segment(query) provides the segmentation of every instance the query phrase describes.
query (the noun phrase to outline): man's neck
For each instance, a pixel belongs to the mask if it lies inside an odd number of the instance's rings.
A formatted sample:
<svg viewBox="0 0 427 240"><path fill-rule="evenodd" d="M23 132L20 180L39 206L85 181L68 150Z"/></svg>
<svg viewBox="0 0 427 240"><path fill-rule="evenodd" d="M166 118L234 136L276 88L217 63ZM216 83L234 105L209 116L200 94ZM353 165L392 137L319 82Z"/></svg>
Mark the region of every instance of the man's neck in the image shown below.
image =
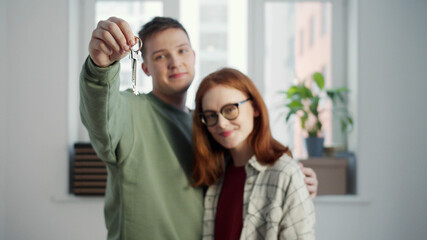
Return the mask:
<svg viewBox="0 0 427 240"><path fill-rule="evenodd" d="M189 113L189 109L185 106L187 93L181 95L171 96L163 94L158 91L153 90L153 94L164 102L170 105L174 106L183 111Z"/></svg>

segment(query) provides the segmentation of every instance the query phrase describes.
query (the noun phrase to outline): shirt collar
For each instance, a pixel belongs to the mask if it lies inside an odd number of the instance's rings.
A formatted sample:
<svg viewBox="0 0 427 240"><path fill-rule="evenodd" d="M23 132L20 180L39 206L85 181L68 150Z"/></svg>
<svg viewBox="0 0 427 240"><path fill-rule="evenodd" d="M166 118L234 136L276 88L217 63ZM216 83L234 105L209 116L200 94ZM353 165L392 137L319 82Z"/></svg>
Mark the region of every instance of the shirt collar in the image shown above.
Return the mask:
<svg viewBox="0 0 427 240"><path fill-rule="evenodd" d="M251 166L251 167L260 172L261 172L267 169L268 167L268 166L260 164L257 160L254 154L249 160L247 166Z"/></svg>

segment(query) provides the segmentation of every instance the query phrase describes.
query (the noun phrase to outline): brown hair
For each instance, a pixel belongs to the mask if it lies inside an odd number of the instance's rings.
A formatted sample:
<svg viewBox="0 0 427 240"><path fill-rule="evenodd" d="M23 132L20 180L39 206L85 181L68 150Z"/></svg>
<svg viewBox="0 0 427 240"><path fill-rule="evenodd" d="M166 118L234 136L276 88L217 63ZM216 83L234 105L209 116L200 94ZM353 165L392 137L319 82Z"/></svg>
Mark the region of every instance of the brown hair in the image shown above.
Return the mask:
<svg viewBox="0 0 427 240"><path fill-rule="evenodd" d="M172 18L166 17L156 17L151 20L151 21L144 24L138 34L138 35L142 42L142 56L144 57L146 52L145 45L146 40L154 35L159 32L172 28L177 28L183 30L187 36L188 40L189 38L188 33L181 23L176 20Z"/></svg>
<svg viewBox="0 0 427 240"><path fill-rule="evenodd" d="M285 153L291 156L289 148L284 146L272 137L269 125L268 111L263 100L261 95L252 81L245 75L239 71L231 68L224 68L210 74L202 80L196 94L196 104L195 111L193 115L193 140L195 159L193 177L195 186L206 185L210 185L216 182L223 172L225 168L225 156L229 152L215 141L204 124L200 120L199 115L202 111L202 100L207 91L215 86L222 85L239 90L250 98L255 109L259 110L259 116L254 119L254 126L253 130L249 136L249 142L254 151L257 160L262 164L266 165L273 164L281 156Z"/></svg>

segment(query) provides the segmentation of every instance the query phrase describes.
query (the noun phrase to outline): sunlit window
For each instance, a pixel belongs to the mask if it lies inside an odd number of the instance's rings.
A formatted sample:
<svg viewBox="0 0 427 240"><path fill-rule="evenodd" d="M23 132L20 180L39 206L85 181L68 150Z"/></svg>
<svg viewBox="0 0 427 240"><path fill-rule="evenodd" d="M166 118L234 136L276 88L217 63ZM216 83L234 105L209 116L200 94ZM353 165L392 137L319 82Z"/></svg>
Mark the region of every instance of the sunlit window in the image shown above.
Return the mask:
<svg viewBox="0 0 427 240"><path fill-rule="evenodd" d="M324 34L315 27L320 26L326 22L321 20L330 18L330 16L326 17L322 15L330 12L331 5L327 3L315 2L296 2L281 1L277 2L265 2L265 30L266 48L264 80L266 83L265 98L270 110L272 121L273 135L282 142L291 147L296 158L306 158L307 154L305 150L303 139L304 135L297 118L293 123L289 124L285 123L285 118L284 109L280 110L280 105L283 105L283 96L278 94L278 90L286 90L297 79L311 81L311 75L315 72L321 72L325 73L326 86L331 86L332 79L329 73L332 65L331 60L331 32ZM330 145L332 141L331 113L324 113L324 122L323 126L326 146ZM328 26L323 29L330 29ZM330 104L327 102L321 104Z"/></svg>
<svg viewBox="0 0 427 240"><path fill-rule="evenodd" d="M194 96L201 79L210 73L223 67L234 67L247 74L247 0L235 0L231 1L223 0L182 0L180 5L180 20L186 28L190 36L193 47L196 52L196 76L194 81L188 92L187 104L190 108L194 106Z"/></svg>

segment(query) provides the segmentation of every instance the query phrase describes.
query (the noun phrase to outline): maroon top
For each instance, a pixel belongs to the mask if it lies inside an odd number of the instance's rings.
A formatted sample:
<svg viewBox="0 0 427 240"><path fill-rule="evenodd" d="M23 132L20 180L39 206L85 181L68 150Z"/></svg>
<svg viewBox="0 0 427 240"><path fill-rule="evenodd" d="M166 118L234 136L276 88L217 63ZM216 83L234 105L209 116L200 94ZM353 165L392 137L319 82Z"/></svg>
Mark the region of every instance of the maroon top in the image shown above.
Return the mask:
<svg viewBox="0 0 427 240"><path fill-rule="evenodd" d="M222 188L218 202L218 203L215 221L215 240L235 240L240 238L240 236L243 224L243 196L246 177L245 167L235 167L231 162L227 167Z"/></svg>

